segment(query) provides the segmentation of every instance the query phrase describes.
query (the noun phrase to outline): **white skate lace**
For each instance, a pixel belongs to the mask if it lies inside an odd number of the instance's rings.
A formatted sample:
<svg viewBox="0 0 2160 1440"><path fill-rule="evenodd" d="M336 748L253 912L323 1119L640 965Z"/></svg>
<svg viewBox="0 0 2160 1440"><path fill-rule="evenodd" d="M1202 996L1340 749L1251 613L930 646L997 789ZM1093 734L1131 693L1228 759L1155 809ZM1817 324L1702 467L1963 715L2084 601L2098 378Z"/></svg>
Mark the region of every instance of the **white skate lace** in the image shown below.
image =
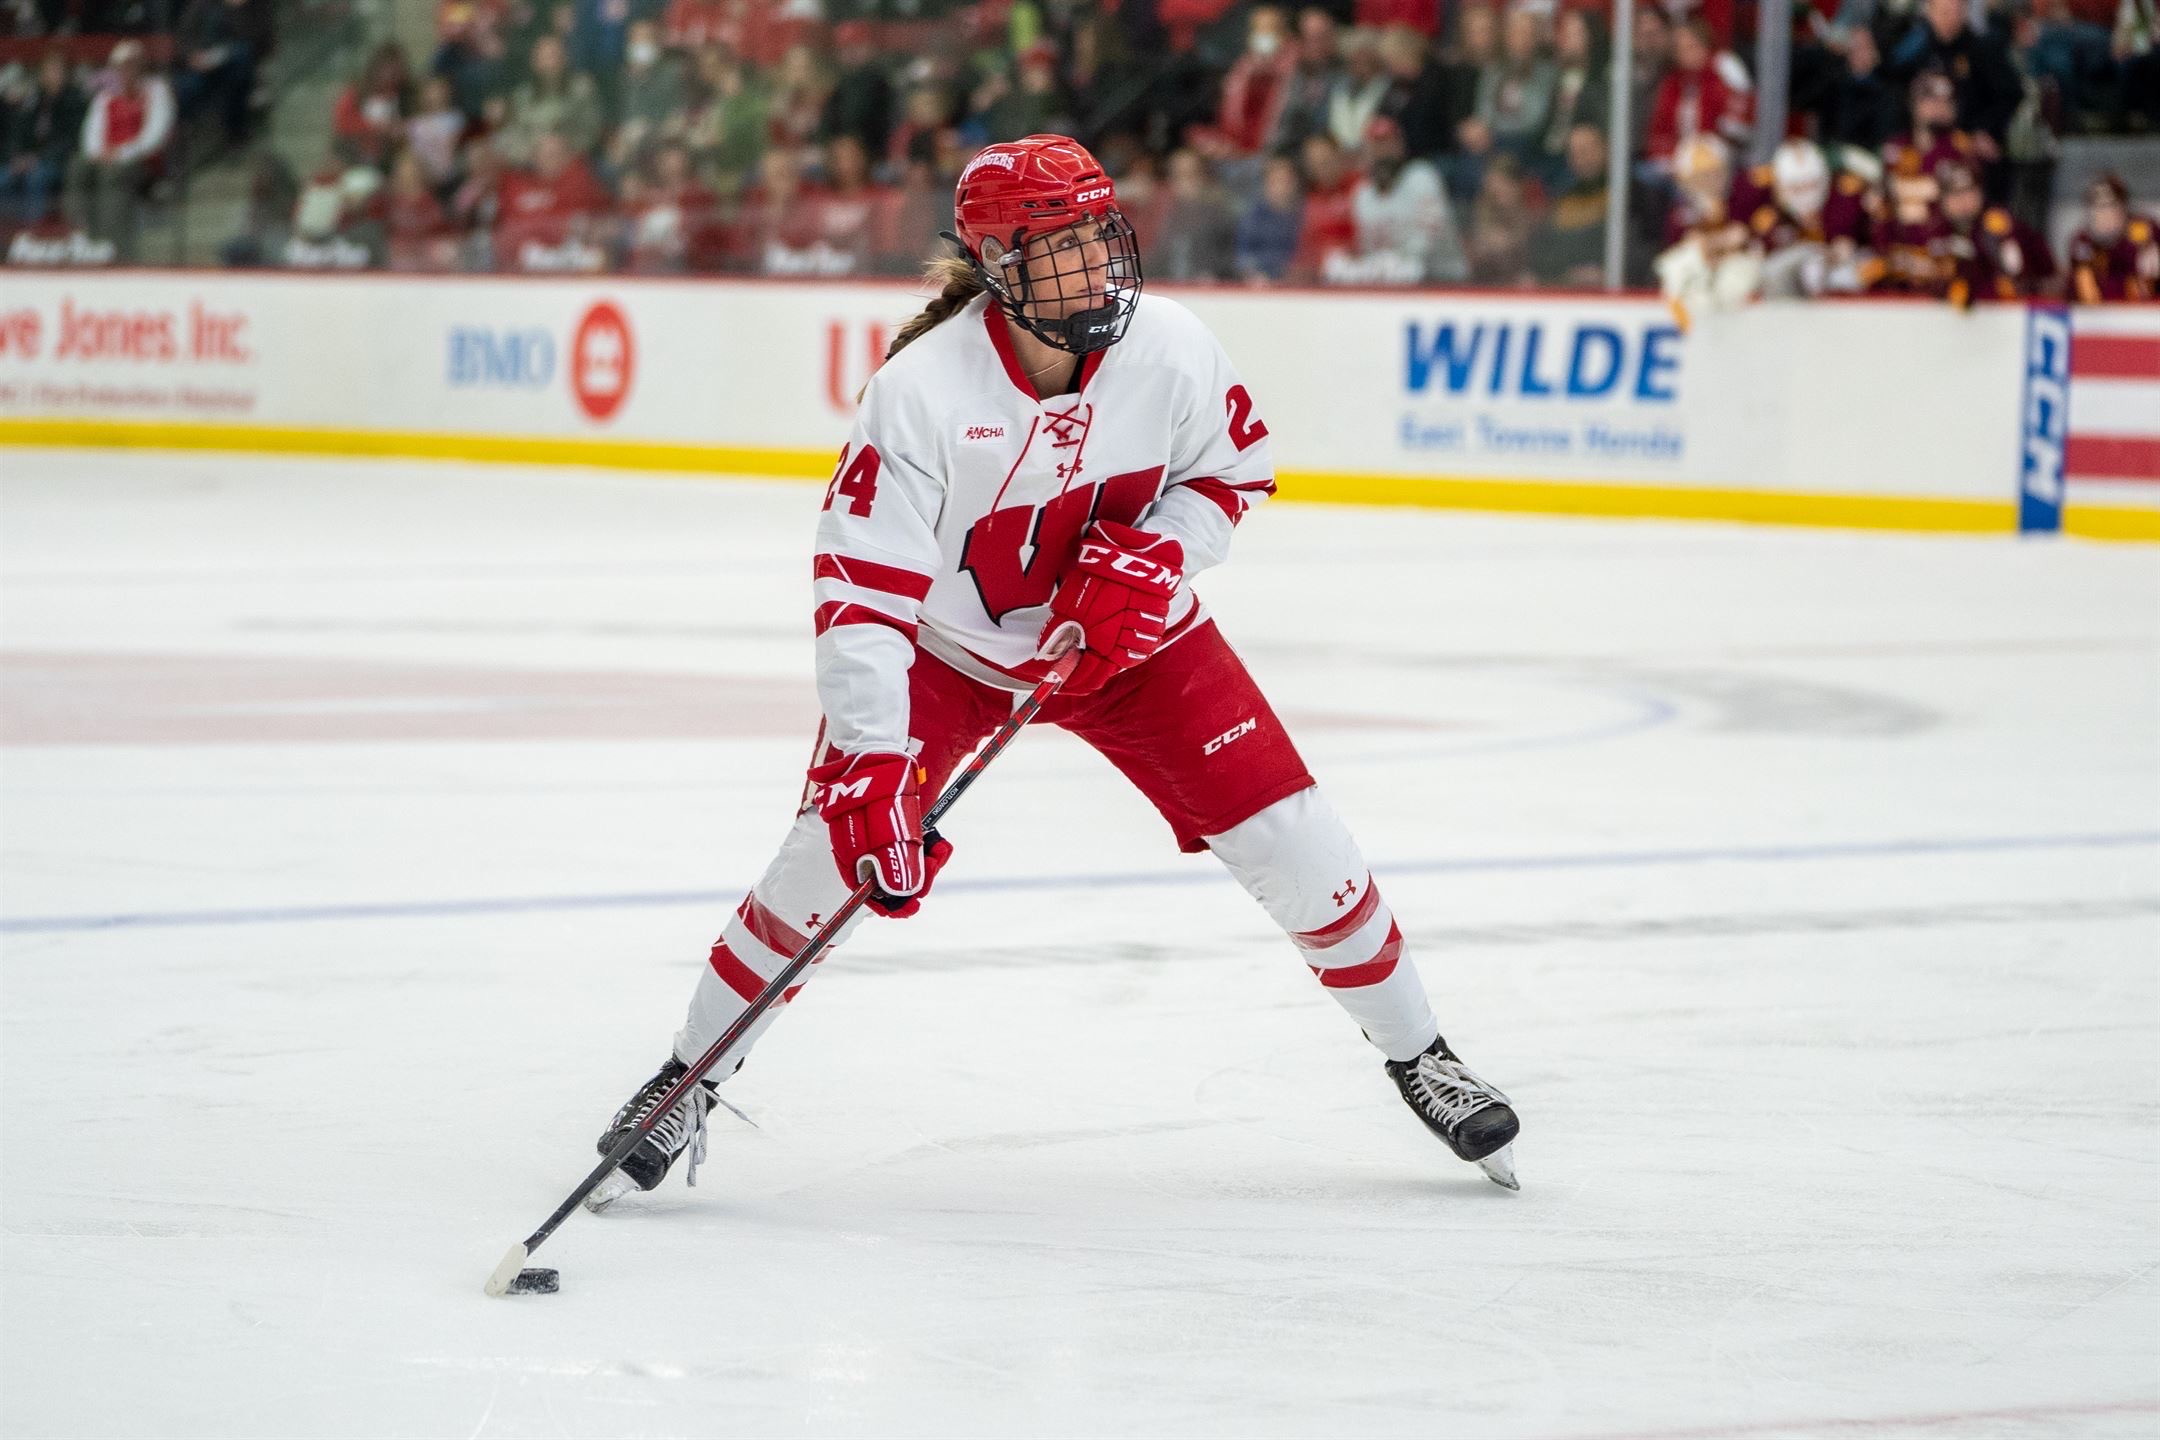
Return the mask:
<svg viewBox="0 0 2160 1440"><path fill-rule="evenodd" d="M1423 1108L1451 1131L1476 1112L1492 1105L1510 1103L1502 1092L1477 1076L1458 1060L1427 1054L1419 1057L1410 1073L1410 1083Z"/></svg>
<svg viewBox="0 0 2160 1440"><path fill-rule="evenodd" d="M679 1152L688 1144L686 1183L695 1186L697 1169L707 1155L707 1115L714 1098L712 1091L701 1081L691 1087L690 1095L651 1127L647 1135L671 1155ZM653 1111L675 1080L670 1078L665 1081L655 1080L639 1098L629 1124L638 1124Z"/></svg>

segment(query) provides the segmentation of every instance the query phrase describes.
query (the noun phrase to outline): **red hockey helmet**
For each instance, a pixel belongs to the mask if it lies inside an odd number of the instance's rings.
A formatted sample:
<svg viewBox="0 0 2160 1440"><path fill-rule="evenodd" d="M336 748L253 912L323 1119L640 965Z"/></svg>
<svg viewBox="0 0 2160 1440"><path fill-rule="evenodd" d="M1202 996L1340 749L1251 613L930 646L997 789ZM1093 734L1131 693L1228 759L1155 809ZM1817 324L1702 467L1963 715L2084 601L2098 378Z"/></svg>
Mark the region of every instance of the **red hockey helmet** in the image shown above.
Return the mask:
<svg viewBox="0 0 2160 1440"><path fill-rule="evenodd" d="M1052 346L1080 354L1104 349L1121 339L1131 319L1142 284L1136 237L1117 207L1113 182L1088 150L1067 136L1040 134L984 148L963 169L955 193L956 241L1009 319ZM1030 242L1082 224L1095 227L1092 243L1039 252L1032 281L1025 253ZM1054 318L1031 316L1027 311L1073 296L1067 279L1085 277L1084 293L1100 294L1101 302ZM1031 296L1031 287L1048 293Z"/></svg>

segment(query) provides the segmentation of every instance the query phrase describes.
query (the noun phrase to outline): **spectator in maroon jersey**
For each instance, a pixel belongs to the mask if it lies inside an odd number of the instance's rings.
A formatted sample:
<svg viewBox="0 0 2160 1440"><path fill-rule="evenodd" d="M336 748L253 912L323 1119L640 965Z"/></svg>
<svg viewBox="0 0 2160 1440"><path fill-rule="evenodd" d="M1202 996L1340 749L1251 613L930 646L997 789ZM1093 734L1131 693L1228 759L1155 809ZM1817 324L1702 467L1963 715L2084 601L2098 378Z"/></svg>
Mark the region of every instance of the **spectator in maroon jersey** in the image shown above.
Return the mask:
<svg viewBox="0 0 2160 1440"><path fill-rule="evenodd" d="M1308 137L1301 150L1306 192L1298 249L1291 268L1291 277L1299 283L1317 283L1331 255L1356 255L1357 235L1354 201L1360 176L1337 143L1322 132Z"/></svg>
<svg viewBox="0 0 2160 1440"><path fill-rule="evenodd" d="M507 269L563 268L559 262L544 254L590 238L592 222L611 211L612 200L562 134L550 131L535 137L531 167L507 172L501 183L494 242L498 266Z"/></svg>
<svg viewBox="0 0 2160 1440"><path fill-rule="evenodd" d="M1708 26L1696 18L1683 23L1674 34L1673 64L1660 83L1653 101L1646 153L1650 160L1668 163L1680 144L1698 134L1710 133L1735 146L1744 146L1750 137L1752 98L1743 69L1733 56L1717 51Z"/></svg>
<svg viewBox="0 0 2160 1440"><path fill-rule="evenodd" d="M2149 300L2160 293L2160 237L2152 220L2132 214L2126 184L2110 173L2094 181L2086 193L2087 220L2072 240L2068 253L2071 299L2086 304L2131 300Z"/></svg>
<svg viewBox="0 0 2160 1440"><path fill-rule="evenodd" d="M431 187L428 176L418 155L409 149L399 154L379 203L386 244L387 267L393 270L431 272L453 269L456 265L458 245L453 226Z"/></svg>
<svg viewBox="0 0 2160 1440"><path fill-rule="evenodd" d="M2056 277L2056 264L2044 238L2000 207L1987 207L1978 175L1966 165L1948 161L1937 170L1936 177L1943 190L1940 206L1947 233L1942 241L1950 272L1947 298L1962 309L1977 298L2012 300L2048 293Z"/></svg>
<svg viewBox="0 0 2160 1440"><path fill-rule="evenodd" d="M1882 159L1886 172L1903 172L1908 154L1915 156L1920 173L1932 176L1943 163L1955 162L1977 170L1985 163L1979 153L1975 136L1956 127L1956 93L1950 76L1939 71L1924 71L1911 81L1910 105L1911 127L1884 145Z"/></svg>
<svg viewBox="0 0 2160 1440"><path fill-rule="evenodd" d="M410 79L404 52L395 42L386 42L372 51L359 77L340 92L334 104L332 122L334 152L348 164L381 169L402 137L409 101Z"/></svg>
<svg viewBox="0 0 2160 1440"><path fill-rule="evenodd" d="M1224 77L1216 125L1234 154L1249 156L1259 152L1274 129L1287 94L1287 83L1296 66L1296 48L1290 43L1285 13L1278 5L1256 5L1248 16L1246 46Z"/></svg>
<svg viewBox="0 0 2160 1440"><path fill-rule="evenodd" d="M110 79L91 102L83 120L81 144L87 167L85 179L89 227L92 237L112 242L121 262L134 260L139 236L140 204L147 187L162 166L165 149L173 132L176 111L172 92L163 78L149 72L141 43L125 39L114 47L109 57Z"/></svg>
<svg viewBox="0 0 2160 1440"><path fill-rule="evenodd" d="M1890 205L1877 231L1876 251L1880 261L1872 288L1879 292L1938 296L1946 293L1950 276L1943 252L1947 231L1938 207L1942 189L1936 175L1924 169L1920 151L1909 148L1900 154L1896 167L1885 176Z"/></svg>

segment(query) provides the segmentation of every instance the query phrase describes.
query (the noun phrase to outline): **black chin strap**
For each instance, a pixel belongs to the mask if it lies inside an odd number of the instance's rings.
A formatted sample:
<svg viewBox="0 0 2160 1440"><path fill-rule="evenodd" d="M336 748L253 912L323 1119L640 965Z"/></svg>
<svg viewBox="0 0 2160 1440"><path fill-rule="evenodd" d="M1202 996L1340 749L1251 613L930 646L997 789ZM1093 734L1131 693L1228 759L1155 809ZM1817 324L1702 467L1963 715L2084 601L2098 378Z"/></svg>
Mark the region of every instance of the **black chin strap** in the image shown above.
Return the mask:
<svg viewBox="0 0 2160 1440"><path fill-rule="evenodd" d="M1069 314L1046 325L1027 316L1027 279L1025 265L1020 266L1018 294L1001 281L953 231L940 232L939 238L951 242L970 266L985 289L1004 312L1008 320L1050 346L1080 357L1107 348L1121 338L1119 324L1124 310L1114 298L1101 305ZM1010 252L1018 254L1020 246L1014 245Z"/></svg>

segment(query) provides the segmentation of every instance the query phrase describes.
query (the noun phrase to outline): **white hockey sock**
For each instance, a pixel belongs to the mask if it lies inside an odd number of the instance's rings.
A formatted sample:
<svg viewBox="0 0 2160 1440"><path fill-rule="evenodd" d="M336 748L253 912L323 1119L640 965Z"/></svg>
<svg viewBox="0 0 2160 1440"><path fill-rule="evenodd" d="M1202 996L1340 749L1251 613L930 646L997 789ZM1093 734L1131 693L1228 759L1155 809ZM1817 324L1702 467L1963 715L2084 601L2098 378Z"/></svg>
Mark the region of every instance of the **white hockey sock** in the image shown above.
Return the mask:
<svg viewBox="0 0 2160 1440"><path fill-rule="evenodd" d="M1210 848L1299 948L1315 976L1379 1049L1395 1060L1409 1060L1423 1051L1438 1034L1438 1027L1415 966L1403 954L1403 939L1390 909L1379 893L1352 835L1315 786L1280 801L1221 835L1206 837Z"/></svg>
<svg viewBox="0 0 2160 1440"><path fill-rule="evenodd" d="M686 1064L694 1062L742 1013L763 988L800 951L823 916L837 909L849 895L832 862L826 827L814 812L805 812L791 830L778 855L727 924L699 976L684 1025L674 1038L674 1055ZM724 1080L822 964L865 917L860 912L786 995L783 1003L770 1008L711 1073Z"/></svg>

